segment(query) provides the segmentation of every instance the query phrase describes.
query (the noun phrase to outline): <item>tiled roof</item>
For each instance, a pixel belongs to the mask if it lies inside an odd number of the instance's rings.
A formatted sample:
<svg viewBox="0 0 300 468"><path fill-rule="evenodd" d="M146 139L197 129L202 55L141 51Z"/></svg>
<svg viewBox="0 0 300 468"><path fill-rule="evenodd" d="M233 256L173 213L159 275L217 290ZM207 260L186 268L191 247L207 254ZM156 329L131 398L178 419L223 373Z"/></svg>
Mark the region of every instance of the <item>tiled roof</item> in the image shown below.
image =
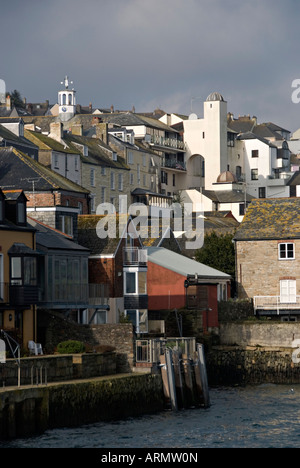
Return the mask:
<svg viewBox="0 0 300 468"><path fill-rule="evenodd" d="M248 240L287 239L300 238L300 198L281 198L277 199L254 199L248 208L245 216L235 235L235 239L244 241Z"/></svg>

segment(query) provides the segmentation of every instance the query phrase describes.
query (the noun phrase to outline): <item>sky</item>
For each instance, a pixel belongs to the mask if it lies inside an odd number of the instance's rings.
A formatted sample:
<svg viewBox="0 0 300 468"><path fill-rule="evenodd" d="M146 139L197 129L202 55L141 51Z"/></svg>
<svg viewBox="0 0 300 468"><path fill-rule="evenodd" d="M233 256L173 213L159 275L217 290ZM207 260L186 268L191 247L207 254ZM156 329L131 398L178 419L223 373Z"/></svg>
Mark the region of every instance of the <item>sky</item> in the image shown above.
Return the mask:
<svg viewBox="0 0 300 468"><path fill-rule="evenodd" d="M86 107L91 102L96 107L130 110L135 107L136 112L150 112L158 107L169 113L196 114L201 117L203 113L203 102L211 92L218 91L228 103L228 109L237 119L239 115L255 115L259 122L273 122L293 132L300 127L300 103L293 102L292 96L300 97L300 63L299 59L300 29L300 2L296 0L253 0L246 2L237 0L31 0L5 0L0 2L0 41L2 53L0 68L0 80L4 80L7 92L17 89L28 102L57 102L57 95L66 74L73 81L78 103Z"/></svg>

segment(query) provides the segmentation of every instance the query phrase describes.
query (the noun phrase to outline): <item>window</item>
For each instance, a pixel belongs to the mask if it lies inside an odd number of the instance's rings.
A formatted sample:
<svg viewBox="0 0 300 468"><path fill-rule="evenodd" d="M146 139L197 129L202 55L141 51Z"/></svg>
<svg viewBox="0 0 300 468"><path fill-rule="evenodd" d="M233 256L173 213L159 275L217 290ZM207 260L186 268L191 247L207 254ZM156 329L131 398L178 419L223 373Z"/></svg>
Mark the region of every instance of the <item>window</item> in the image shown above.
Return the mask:
<svg viewBox="0 0 300 468"><path fill-rule="evenodd" d="M78 202L78 206L79 214L83 214L83 203L82 202Z"/></svg>
<svg viewBox="0 0 300 468"><path fill-rule="evenodd" d="M143 155L143 167L146 167L147 164L146 155Z"/></svg>
<svg viewBox="0 0 300 468"><path fill-rule="evenodd" d="M78 157L75 157L75 171L78 171L79 170Z"/></svg>
<svg viewBox="0 0 300 468"><path fill-rule="evenodd" d="M235 139L234 133L228 132L227 135L227 146L230 147L234 147Z"/></svg>
<svg viewBox="0 0 300 468"><path fill-rule="evenodd" d="M174 173L173 175L173 185L175 188L176 184L176 177Z"/></svg>
<svg viewBox="0 0 300 468"><path fill-rule="evenodd" d="M111 190L115 190L115 173L113 172L111 172Z"/></svg>
<svg viewBox="0 0 300 468"><path fill-rule="evenodd" d="M296 280L281 280L280 283L280 302L283 303L296 303Z"/></svg>
<svg viewBox="0 0 300 468"><path fill-rule="evenodd" d="M133 154L130 150L128 153L128 164L132 164L134 163L133 158Z"/></svg>
<svg viewBox="0 0 300 468"><path fill-rule="evenodd" d="M37 286L37 262L36 257L11 257L11 268L10 279L11 285L16 286Z"/></svg>
<svg viewBox="0 0 300 468"><path fill-rule="evenodd" d="M27 286L36 286L37 284L37 262L35 257L24 257L24 285Z"/></svg>
<svg viewBox="0 0 300 468"><path fill-rule="evenodd" d="M118 187L119 191L123 191L123 174L119 174L118 177Z"/></svg>
<svg viewBox="0 0 300 468"><path fill-rule="evenodd" d="M126 309L125 314L129 319L136 329L136 333L148 333L148 310L144 309L142 310L138 310L132 309L134 310L127 310Z"/></svg>
<svg viewBox="0 0 300 468"><path fill-rule="evenodd" d="M106 174L106 168L107 167L103 166L101 168L101 175L105 176Z"/></svg>
<svg viewBox="0 0 300 468"><path fill-rule="evenodd" d="M20 202L18 203L17 204L17 223L20 224L25 224L26 222L26 208L25 204L26 203Z"/></svg>
<svg viewBox="0 0 300 468"><path fill-rule="evenodd" d="M145 271L138 271L130 272L126 271L124 275L125 287L124 286L125 294L147 295L147 272Z"/></svg>
<svg viewBox="0 0 300 468"><path fill-rule="evenodd" d="M92 213L96 212L96 206L95 201L96 197L95 194L91 194L90 197L90 205L91 211Z"/></svg>
<svg viewBox="0 0 300 468"><path fill-rule="evenodd" d="M140 185L141 179L140 164L137 164L137 184Z"/></svg>
<svg viewBox="0 0 300 468"><path fill-rule="evenodd" d="M126 275L126 285L125 290L126 294L135 294L136 292L136 273L134 272L131 273L127 272Z"/></svg>
<svg viewBox="0 0 300 468"><path fill-rule="evenodd" d="M266 198L266 188L264 187L260 187L259 190L259 198Z"/></svg>
<svg viewBox="0 0 300 468"><path fill-rule="evenodd" d="M161 183L164 184L168 185L168 173L167 173L164 171L162 171L161 174Z"/></svg>
<svg viewBox="0 0 300 468"><path fill-rule="evenodd" d="M258 158L259 156L259 150L252 150L252 158Z"/></svg>
<svg viewBox="0 0 300 468"><path fill-rule="evenodd" d="M101 187L101 203L105 203L106 197L106 189L105 187Z"/></svg>
<svg viewBox="0 0 300 468"><path fill-rule="evenodd" d="M279 259L282 260L290 260L295 259L295 248L294 243L280 243L278 247L279 251Z"/></svg>
<svg viewBox="0 0 300 468"><path fill-rule="evenodd" d="M143 178L143 185L146 186L147 186L147 177L144 173Z"/></svg>
<svg viewBox="0 0 300 468"><path fill-rule="evenodd" d="M239 216L244 216L245 212L245 204L243 203L241 204L239 204Z"/></svg>
<svg viewBox="0 0 300 468"><path fill-rule="evenodd" d="M251 180L258 180L258 169L252 169L251 172Z"/></svg>
<svg viewBox="0 0 300 468"><path fill-rule="evenodd" d="M59 169L59 159L57 154L55 154L54 157L54 167L55 169Z"/></svg>
<svg viewBox="0 0 300 468"><path fill-rule="evenodd" d="M241 166L236 166L236 177L239 182L241 180L242 170Z"/></svg>
<svg viewBox="0 0 300 468"><path fill-rule="evenodd" d="M90 185L93 187L95 187L95 169L91 169L90 174Z"/></svg>
<svg viewBox="0 0 300 468"><path fill-rule="evenodd" d="M130 184L133 185L134 185L134 174L132 173L130 173Z"/></svg>
<svg viewBox="0 0 300 468"><path fill-rule="evenodd" d="M58 221L58 230L68 235L73 236L73 220L72 216L62 215L60 215Z"/></svg>

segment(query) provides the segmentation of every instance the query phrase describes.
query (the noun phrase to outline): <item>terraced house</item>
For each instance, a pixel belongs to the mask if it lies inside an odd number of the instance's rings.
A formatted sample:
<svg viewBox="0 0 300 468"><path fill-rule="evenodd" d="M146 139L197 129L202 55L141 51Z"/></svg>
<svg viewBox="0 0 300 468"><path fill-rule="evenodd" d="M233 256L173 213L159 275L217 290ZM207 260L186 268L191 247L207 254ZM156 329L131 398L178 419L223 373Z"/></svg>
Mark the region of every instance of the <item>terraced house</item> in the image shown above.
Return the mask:
<svg viewBox="0 0 300 468"><path fill-rule="evenodd" d="M236 254L236 275L238 286L238 297L253 299L255 312L259 315L268 316L286 321L299 321L300 317L300 198L283 198L281 199L257 199L252 201L242 223L235 234Z"/></svg>
<svg viewBox="0 0 300 468"><path fill-rule="evenodd" d="M17 339L25 347L27 347L27 341L36 339L36 309L35 305L38 299L38 293L37 262L40 254L36 251L35 236L35 230L26 222L26 198L24 194L21 190L13 191L0 191L0 328L6 330Z"/></svg>

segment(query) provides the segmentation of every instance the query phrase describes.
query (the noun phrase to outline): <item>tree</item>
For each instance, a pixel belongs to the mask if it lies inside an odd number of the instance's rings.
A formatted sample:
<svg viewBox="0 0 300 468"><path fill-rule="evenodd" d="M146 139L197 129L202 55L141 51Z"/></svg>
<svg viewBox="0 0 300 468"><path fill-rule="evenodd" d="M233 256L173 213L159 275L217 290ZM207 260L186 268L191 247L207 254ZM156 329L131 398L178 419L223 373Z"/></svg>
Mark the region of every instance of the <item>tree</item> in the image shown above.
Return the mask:
<svg viewBox="0 0 300 468"><path fill-rule="evenodd" d="M13 107L22 108L24 108L25 107L24 102L22 98L21 93L17 90L15 90L10 94L11 98L11 103Z"/></svg>
<svg viewBox="0 0 300 468"><path fill-rule="evenodd" d="M233 235L229 234L223 234L218 236L214 231L210 234L206 234L204 238L204 244L202 248L196 251L195 257L198 262L202 263L218 270L227 274L231 275L233 280L235 279L235 252L233 240Z"/></svg>

